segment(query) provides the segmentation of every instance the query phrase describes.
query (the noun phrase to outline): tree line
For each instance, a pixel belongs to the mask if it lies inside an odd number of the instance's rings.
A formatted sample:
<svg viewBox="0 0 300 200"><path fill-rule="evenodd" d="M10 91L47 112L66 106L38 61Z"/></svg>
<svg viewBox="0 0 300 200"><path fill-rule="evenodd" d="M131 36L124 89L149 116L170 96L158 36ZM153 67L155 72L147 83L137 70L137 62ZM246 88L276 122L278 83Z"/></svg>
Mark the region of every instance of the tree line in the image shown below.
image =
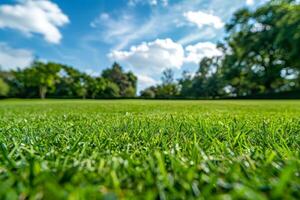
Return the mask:
<svg viewBox="0 0 300 200"><path fill-rule="evenodd" d="M145 89L139 94L144 98L220 98L250 96L264 94L270 94L293 91L300 91L300 5L298 0L273 0L254 10L242 9L236 12L226 27L226 36L218 45L218 49L223 52L222 56L206 57L200 61L198 70L194 73L185 71L179 79L175 80L173 71L168 69L163 72L162 83ZM131 98L137 95L137 76L130 72L124 72L121 66L115 62L111 68L104 70L100 76L91 76L68 66L50 62L46 63L35 61L31 66L22 70L0 71L0 96L24 98L44 97L63 98Z"/></svg>
<svg viewBox="0 0 300 200"><path fill-rule="evenodd" d="M137 88L137 77L131 72L126 73L118 63L114 63L111 68L104 70L100 76L91 76L72 67L51 62L46 63L35 60L31 66L22 70L20 69L7 72L3 71L0 74L0 96L3 96L19 98L34 98L39 97L43 99L47 97L58 98L93 98L91 99L100 98L135 97Z"/></svg>

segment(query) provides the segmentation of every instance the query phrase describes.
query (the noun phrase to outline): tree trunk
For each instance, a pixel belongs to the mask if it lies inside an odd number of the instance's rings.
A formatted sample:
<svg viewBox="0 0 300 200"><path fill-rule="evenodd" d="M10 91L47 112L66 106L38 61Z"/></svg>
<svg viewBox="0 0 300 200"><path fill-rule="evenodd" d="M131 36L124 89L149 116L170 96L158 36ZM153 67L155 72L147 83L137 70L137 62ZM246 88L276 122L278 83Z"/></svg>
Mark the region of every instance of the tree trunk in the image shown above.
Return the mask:
<svg viewBox="0 0 300 200"><path fill-rule="evenodd" d="M47 91L47 87L45 86L40 86L39 89L39 94L41 99L45 99Z"/></svg>

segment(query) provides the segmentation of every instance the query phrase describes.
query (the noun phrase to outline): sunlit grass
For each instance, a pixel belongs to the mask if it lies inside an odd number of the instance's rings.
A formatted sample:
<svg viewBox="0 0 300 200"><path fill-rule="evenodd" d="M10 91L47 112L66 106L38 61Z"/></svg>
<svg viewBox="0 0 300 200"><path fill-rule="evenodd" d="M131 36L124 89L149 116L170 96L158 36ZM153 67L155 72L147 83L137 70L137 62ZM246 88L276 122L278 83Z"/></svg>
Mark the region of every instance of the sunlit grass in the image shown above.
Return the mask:
<svg viewBox="0 0 300 200"><path fill-rule="evenodd" d="M0 101L0 199L101 199L105 198L150 199L187 199L191 198L204 199L231 199L300 199L300 101L128 101L72 101L50 100L46 101L28 100Z"/></svg>

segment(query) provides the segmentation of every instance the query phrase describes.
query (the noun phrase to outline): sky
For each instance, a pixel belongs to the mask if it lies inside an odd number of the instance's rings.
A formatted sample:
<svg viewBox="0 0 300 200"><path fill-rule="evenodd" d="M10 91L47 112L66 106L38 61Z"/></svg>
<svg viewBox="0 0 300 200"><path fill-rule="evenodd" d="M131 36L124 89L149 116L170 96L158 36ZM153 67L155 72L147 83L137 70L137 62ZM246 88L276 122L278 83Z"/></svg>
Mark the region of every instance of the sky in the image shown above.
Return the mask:
<svg viewBox="0 0 300 200"><path fill-rule="evenodd" d="M101 74L102 70L111 66L115 61L122 65L125 71L133 71L138 77L138 90L159 83L162 70L169 68L173 69L177 77L184 71L196 72L200 58L220 55L220 51L216 47L217 42L222 40L225 34L224 26L231 18L234 12L241 8L247 7L253 9L266 1L264 0L0 0L0 65L2 69L7 70L27 67L35 58L44 61L52 61L68 65L94 76Z"/></svg>

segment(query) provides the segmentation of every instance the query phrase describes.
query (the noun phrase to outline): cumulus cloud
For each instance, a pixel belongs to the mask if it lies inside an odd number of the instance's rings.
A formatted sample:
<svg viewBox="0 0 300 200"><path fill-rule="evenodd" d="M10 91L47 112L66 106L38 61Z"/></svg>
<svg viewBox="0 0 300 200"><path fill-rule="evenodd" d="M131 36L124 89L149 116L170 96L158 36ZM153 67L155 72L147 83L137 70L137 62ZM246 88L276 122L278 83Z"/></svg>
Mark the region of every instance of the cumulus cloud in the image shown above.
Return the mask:
<svg viewBox="0 0 300 200"><path fill-rule="evenodd" d="M57 44L61 41L62 36L58 28L70 22L69 21L68 17L62 12L58 6L50 1L46 0L20 0L18 4L12 5L4 5L0 6L0 28L9 28L19 30L27 35L31 35L33 33L37 33L43 35L44 39L49 42Z"/></svg>
<svg viewBox="0 0 300 200"><path fill-rule="evenodd" d="M183 14L187 21L188 21L191 23L196 25L200 28L204 27L205 26L212 26L217 29L219 29L223 28L224 24L224 22L217 16L200 11L196 12L190 11L188 12L186 12Z"/></svg>
<svg viewBox="0 0 300 200"><path fill-rule="evenodd" d="M254 0L246 0L246 4L249 5L253 5L254 4Z"/></svg>
<svg viewBox="0 0 300 200"><path fill-rule="evenodd" d="M184 59L184 51L183 46L179 44L174 42L170 39L158 39L149 43L144 42L137 46L132 46L129 51L113 51L108 55L110 59L120 62L125 63L135 71L139 73L150 74L160 74L164 69L169 68L175 68L179 69L183 65Z"/></svg>
<svg viewBox="0 0 300 200"><path fill-rule="evenodd" d="M202 58L206 57L221 56L222 52L218 50L216 44L209 42L201 42L193 45L189 45L184 48L181 44L174 42L170 39L158 39L149 43L144 42L137 46L132 46L129 51L113 51L108 55L111 60L120 62L125 63L130 66L134 70L139 72L146 72L146 74L154 74L155 72L159 73L167 68L179 69L186 63L197 64Z"/></svg>
<svg viewBox="0 0 300 200"><path fill-rule="evenodd" d="M141 90L145 88L158 83L158 77L160 77L162 71L168 68L172 68L175 72L179 72L185 67L196 67L200 60L205 57L221 56L222 52L216 48L216 44L209 42L204 42L191 45L184 47L179 43L177 43L172 40L168 38L166 39L158 39L151 42L144 42L136 46L132 46L129 50L125 51L113 50L108 56L112 61L116 61L121 63L128 69L133 71L137 74L139 83L138 89Z"/></svg>
<svg viewBox="0 0 300 200"><path fill-rule="evenodd" d="M186 54L185 62L189 63L193 63L198 64L201 59L205 57L221 56L222 54L223 53L219 50L217 48L215 44L210 42L201 42L203 43L198 43L194 45L190 45L185 48Z"/></svg>
<svg viewBox="0 0 300 200"><path fill-rule="evenodd" d="M5 43L0 43L0 63L1 69L7 70L19 68L24 68L28 66L33 60L34 57L31 51L24 49L16 49L12 48Z"/></svg>

